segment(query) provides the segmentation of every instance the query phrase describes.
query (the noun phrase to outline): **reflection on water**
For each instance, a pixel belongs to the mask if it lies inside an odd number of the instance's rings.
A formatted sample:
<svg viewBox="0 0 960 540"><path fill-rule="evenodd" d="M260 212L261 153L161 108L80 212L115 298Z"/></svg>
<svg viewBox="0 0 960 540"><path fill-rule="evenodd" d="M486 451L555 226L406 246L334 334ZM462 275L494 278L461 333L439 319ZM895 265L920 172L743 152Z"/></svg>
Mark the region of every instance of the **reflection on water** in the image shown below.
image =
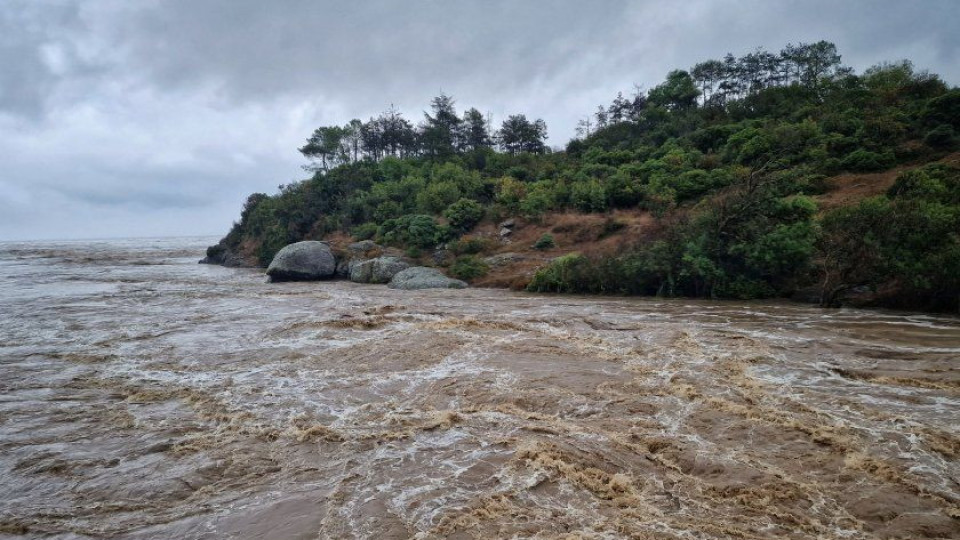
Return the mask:
<svg viewBox="0 0 960 540"><path fill-rule="evenodd" d="M394 291L381 286L340 283L267 283L258 271L196 265L208 240L203 238L0 245L0 536L32 538L861 538L960 537L960 417L960 321L951 317L851 310L828 311L790 304L535 296L494 290Z"/></svg>

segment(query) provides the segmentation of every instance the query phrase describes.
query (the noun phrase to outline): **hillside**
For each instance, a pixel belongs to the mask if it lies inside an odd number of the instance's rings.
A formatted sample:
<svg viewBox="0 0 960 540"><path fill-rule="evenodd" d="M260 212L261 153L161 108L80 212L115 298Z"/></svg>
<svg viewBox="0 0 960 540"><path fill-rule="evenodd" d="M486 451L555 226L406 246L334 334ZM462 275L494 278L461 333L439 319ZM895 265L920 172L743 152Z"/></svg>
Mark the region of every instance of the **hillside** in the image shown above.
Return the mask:
<svg viewBox="0 0 960 540"><path fill-rule="evenodd" d="M458 115L453 98L441 94L417 127L393 109L367 121L318 128L300 150L314 165L312 178L283 187L277 195L253 194L229 234L207 252L210 263L265 265L283 245L303 239L326 239L336 246L371 238L425 264L440 264L476 285L524 288L535 291L735 298L792 297L834 306L847 304L952 311L960 309L960 169L956 152L960 122L960 91L905 61L880 65L858 74L843 66L833 44L821 42L710 60L669 74L662 84L626 98L621 94L581 123L579 135L561 151L550 151L545 144L546 124L519 114L508 117L496 131L475 108ZM504 235L500 224L513 221Z"/></svg>

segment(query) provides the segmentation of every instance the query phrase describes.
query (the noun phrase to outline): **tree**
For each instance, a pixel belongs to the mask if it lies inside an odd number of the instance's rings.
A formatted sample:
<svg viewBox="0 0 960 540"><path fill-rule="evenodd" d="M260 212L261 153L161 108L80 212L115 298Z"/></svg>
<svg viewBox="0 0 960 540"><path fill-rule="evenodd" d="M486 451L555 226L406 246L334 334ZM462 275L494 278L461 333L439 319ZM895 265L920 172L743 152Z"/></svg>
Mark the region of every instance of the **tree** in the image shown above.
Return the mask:
<svg viewBox="0 0 960 540"><path fill-rule="evenodd" d="M502 124L501 128L497 133L497 138L503 150L511 154L524 153L544 153L546 149L545 140L547 136L545 123L541 118L531 122L522 114L509 116Z"/></svg>
<svg viewBox="0 0 960 540"><path fill-rule="evenodd" d="M484 208L477 202L471 199L461 198L453 203L444 211L444 215L448 220L450 226L459 231L465 231L470 229L478 223L484 216Z"/></svg>
<svg viewBox="0 0 960 540"><path fill-rule="evenodd" d="M412 126L392 104L389 109L376 118L372 118L360 128L361 138L364 150L371 159L378 160L387 156L405 157L415 154L417 149L417 136Z"/></svg>
<svg viewBox="0 0 960 540"><path fill-rule="evenodd" d="M704 105L711 100L718 84L724 79L724 66L723 62L716 60L709 60L701 63L694 66L690 73L700 90Z"/></svg>
<svg viewBox="0 0 960 540"><path fill-rule="evenodd" d="M347 135L345 129L337 126L323 126L316 129L303 147L299 148L300 152L309 159L320 161L319 169L325 171L331 167L347 160L348 156L344 151L342 143Z"/></svg>
<svg viewBox="0 0 960 540"><path fill-rule="evenodd" d="M461 123L462 127L462 145L464 149L471 150L477 150L491 147L493 143L490 133L488 120L475 108L471 108L464 113Z"/></svg>
<svg viewBox="0 0 960 540"><path fill-rule="evenodd" d="M462 123L456 112L453 98L442 93L431 101L432 114L424 112L425 121L421 128L421 140L424 153L429 156L437 158L443 158L455 154L461 147L459 130Z"/></svg>
<svg viewBox="0 0 960 540"><path fill-rule="evenodd" d="M622 92L618 92L617 96L616 96L607 110L610 123L618 123L628 119L630 110L631 103L623 96Z"/></svg>
<svg viewBox="0 0 960 540"><path fill-rule="evenodd" d="M352 119L345 127L344 125L345 135L343 141L352 155L352 159L354 162L359 160L359 156L362 142L361 132L363 124L359 119Z"/></svg>
<svg viewBox="0 0 960 540"><path fill-rule="evenodd" d="M681 70L674 70L669 73L665 82L652 89L648 96L649 101L670 110L686 110L696 105L696 100L700 93L697 89L693 79L688 72Z"/></svg>

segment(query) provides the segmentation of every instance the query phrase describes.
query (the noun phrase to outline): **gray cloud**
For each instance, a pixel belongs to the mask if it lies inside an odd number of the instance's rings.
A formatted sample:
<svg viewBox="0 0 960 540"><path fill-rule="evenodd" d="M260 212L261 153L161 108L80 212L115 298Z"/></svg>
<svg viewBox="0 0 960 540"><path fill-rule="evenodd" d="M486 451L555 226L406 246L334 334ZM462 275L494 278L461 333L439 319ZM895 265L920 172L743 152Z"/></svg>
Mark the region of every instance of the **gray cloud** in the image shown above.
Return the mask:
<svg viewBox="0 0 960 540"><path fill-rule="evenodd" d="M908 57L954 84L960 81L960 5L952 0L902 1L635 1L384 1L346 2L231 0L90 0L6 0L0 14L0 115L0 239L105 234L96 216L109 216L108 232L123 225L124 234L222 233L235 217L247 192L269 191L302 175L297 147L315 126L372 116L393 103L416 121L432 96L442 91L454 95L461 107L475 106L500 118L518 111L547 120L553 145L563 145L577 122L619 91L656 85L669 70L729 52L737 54L762 46L776 50L787 42L827 39L837 43L847 64L861 70L877 62Z"/></svg>

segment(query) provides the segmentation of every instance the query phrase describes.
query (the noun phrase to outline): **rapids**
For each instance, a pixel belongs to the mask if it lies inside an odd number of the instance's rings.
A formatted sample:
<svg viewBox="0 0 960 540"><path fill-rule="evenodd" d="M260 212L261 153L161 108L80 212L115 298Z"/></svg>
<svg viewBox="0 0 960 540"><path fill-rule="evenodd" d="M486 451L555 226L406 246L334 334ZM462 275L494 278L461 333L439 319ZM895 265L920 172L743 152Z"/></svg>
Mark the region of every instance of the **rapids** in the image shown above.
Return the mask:
<svg viewBox="0 0 960 540"><path fill-rule="evenodd" d="M960 538L960 320L954 317L879 311L831 310L779 302L722 302L531 295L500 290L399 291L345 282L268 284L260 271L196 265L209 238L0 244L0 538L238 539L445 538L837 538Z"/></svg>

